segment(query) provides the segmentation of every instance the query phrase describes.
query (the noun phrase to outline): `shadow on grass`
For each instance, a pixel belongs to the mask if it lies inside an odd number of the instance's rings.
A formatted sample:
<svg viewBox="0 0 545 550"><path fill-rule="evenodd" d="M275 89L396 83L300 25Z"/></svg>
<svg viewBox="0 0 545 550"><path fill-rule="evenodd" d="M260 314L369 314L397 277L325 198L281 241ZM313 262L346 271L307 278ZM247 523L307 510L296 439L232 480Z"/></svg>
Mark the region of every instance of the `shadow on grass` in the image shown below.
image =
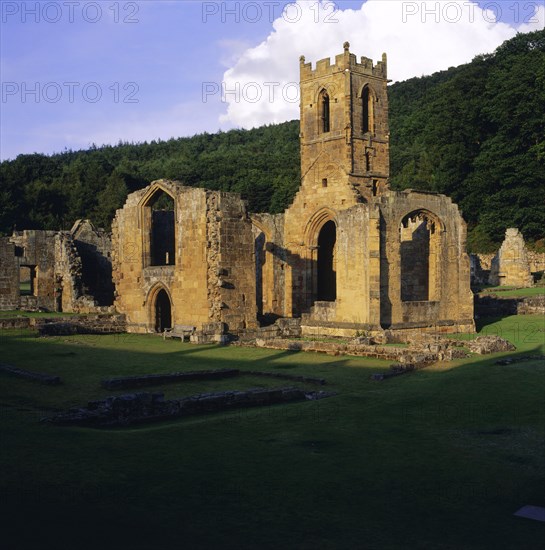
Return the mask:
<svg viewBox="0 0 545 550"><path fill-rule="evenodd" d="M2 339L3 362L62 375L66 386L47 388L28 382L1 378L2 401L47 401L63 407L71 400L84 405L91 387L104 396L98 385L101 377L226 367L277 372L284 365L295 365L290 372L323 377L339 392L338 397L240 414L235 412L111 432L40 425L13 407L0 418L2 430L3 511L10 548L74 548L74 539L78 548L162 548L177 547L198 548L360 548L363 540L369 548L399 548L443 548L447 539L451 548L539 548L543 530L512 517L513 510L537 496L543 479L538 436L543 432L543 365L532 361L495 365L500 357L518 359L541 352L539 343L531 342L533 331L525 320L516 336L521 348L515 352L473 357L380 382L369 381L369 373L378 371L382 362L301 352L171 344L140 336L121 344L106 336L87 346L83 336L63 341L7 336ZM517 327L503 321L504 332Z"/></svg>

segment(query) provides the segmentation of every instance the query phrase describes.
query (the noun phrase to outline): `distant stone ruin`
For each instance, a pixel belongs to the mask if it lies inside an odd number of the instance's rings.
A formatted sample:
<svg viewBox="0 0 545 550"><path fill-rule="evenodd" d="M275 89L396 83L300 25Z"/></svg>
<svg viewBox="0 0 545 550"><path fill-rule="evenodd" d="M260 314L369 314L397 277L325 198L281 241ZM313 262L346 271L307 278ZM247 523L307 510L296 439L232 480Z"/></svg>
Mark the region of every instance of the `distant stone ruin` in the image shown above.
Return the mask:
<svg viewBox="0 0 545 550"><path fill-rule="evenodd" d="M545 271L545 253L529 251L526 247L522 233L517 228L510 228L506 230L505 239L497 254L490 253L470 254L471 287L475 289L484 285L501 286L531 287L535 281L540 279Z"/></svg>
<svg viewBox="0 0 545 550"><path fill-rule="evenodd" d="M533 278L530 271L527 251L523 236L519 230L515 228L507 228L505 235L505 239L496 255L492 260L489 279L489 285L498 286L532 287L533 283Z"/></svg>
<svg viewBox="0 0 545 550"><path fill-rule="evenodd" d="M10 237L0 237L0 310L13 310L91 313L106 312L113 305L114 289L112 279L111 254L111 237L102 229L96 229L89 220L77 220L70 231L48 231L34 230L14 231Z"/></svg>

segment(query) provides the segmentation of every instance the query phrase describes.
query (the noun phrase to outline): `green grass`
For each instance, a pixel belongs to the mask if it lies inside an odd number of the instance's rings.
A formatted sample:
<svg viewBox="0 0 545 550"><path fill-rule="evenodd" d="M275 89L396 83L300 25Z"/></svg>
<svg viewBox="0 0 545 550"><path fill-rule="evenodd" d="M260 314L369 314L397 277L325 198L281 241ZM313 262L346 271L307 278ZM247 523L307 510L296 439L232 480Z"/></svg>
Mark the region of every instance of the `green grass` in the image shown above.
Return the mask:
<svg viewBox="0 0 545 550"><path fill-rule="evenodd" d="M23 295L30 295L32 294L31 290L32 290L30 281L21 281L19 287L20 293Z"/></svg>
<svg viewBox="0 0 545 550"><path fill-rule="evenodd" d="M503 297L507 298L512 297L521 297L542 295L545 294L545 288L543 287L519 288L519 289L507 287L489 287L479 294L486 296L486 295L495 294L499 297Z"/></svg>
<svg viewBox="0 0 545 550"><path fill-rule="evenodd" d="M68 317L74 315L74 313L52 312L32 312L20 310L13 310L9 311L0 311L0 318L26 317L31 318L45 318Z"/></svg>
<svg viewBox="0 0 545 550"><path fill-rule="evenodd" d="M371 382L369 374L385 370L390 363L376 360L252 348L196 346L149 336L126 335L37 338L32 331L0 331L1 361L21 367L63 376L64 386L47 387L0 373L0 474L2 541L8 549L166 549L276 549L403 548L455 549L542 548L545 525L511 515L523 504L544 505L543 481L545 365L537 360L502 366L493 364L501 356L544 352L545 316L521 316L495 320L480 320L480 333L499 334L514 342L518 351L445 363L383 382ZM42 415L113 393L99 388L100 379L108 376L230 367L324 377L338 396L322 400L203 416L126 429L104 430L59 427L37 422ZM182 383L164 388L168 398L205 391L290 384L279 380L246 376L218 381Z"/></svg>

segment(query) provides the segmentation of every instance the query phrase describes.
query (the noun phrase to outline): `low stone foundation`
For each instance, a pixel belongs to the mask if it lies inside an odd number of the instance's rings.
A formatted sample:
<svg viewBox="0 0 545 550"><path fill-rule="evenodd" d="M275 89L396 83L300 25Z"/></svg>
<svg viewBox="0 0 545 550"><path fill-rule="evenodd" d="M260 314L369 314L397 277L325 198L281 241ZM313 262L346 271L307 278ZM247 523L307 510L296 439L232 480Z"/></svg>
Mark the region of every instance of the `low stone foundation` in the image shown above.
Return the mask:
<svg viewBox="0 0 545 550"><path fill-rule="evenodd" d="M246 391L231 391L200 394L175 400L165 400L162 393L149 393L145 392L111 397L101 400L89 402L86 408L73 409L44 420L58 425L75 425L95 427L107 427L124 426L200 414L213 413L240 408L267 406L298 401L319 399L336 395L330 392L316 391L309 392L293 387L284 387L269 389L253 389Z"/></svg>
<svg viewBox="0 0 545 550"><path fill-rule="evenodd" d="M471 352L479 354L488 354L500 352L512 351L516 350L516 347L508 341L498 336L481 336L468 342L468 346Z"/></svg>
<svg viewBox="0 0 545 550"><path fill-rule="evenodd" d="M126 332L126 323L125 316L117 314L116 315L101 314L97 315L75 316L69 318L57 319L33 319L33 324L38 330L41 336L55 336L81 334L113 334Z"/></svg>
<svg viewBox="0 0 545 550"><path fill-rule="evenodd" d="M473 319L468 319L461 322L451 321L447 320L435 323L436 324L426 321L419 321L399 323L391 325L388 329L377 328L370 325L347 323L321 322L315 321L303 320L301 326L301 333L303 337L344 338L353 338L363 334L373 336L377 336L386 332L392 334L396 332L400 333L417 330L420 332L449 334L464 333L475 333L475 327Z"/></svg>
<svg viewBox="0 0 545 550"><path fill-rule="evenodd" d="M15 317L9 318L0 319L0 329L24 329L30 327L30 319L27 317Z"/></svg>
<svg viewBox="0 0 545 550"><path fill-rule="evenodd" d="M310 341L287 339L274 339L264 340L256 339L256 346L265 348L295 351L308 351L324 353L332 355L348 355L368 357L393 361L408 362L421 361L429 359L429 361L436 361L438 357L437 353L426 351L414 350L403 348L377 346L354 343Z"/></svg>
<svg viewBox="0 0 545 550"><path fill-rule="evenodd" d="M515 346L502 338L495 336L478 337L470 341L457 340L419 332L418 338L411 339L411 334L402 335L396 332L397 343L410 342L410 347L372 345L366 342L373 338L357 338L350 342L336 341L329 342L275 338L267 340L256 339L256 347L296 351L308 351L324 353L331 355L346 355L359 356L398 362L404 369L411 365L423 366L439 361L449 361L469 356L465 347L474 353L484 354L516 350Z"/></svg>
<svg viewBox="0 0 545 550"><path fill-rule="evenodd" d="M190 342L193 344L209 344L213 343L223 345L227 344L233 338L228 332L228 328L226 323L220 322L211 323L203 324L202 329L194 332L190 336Z"/></svg>

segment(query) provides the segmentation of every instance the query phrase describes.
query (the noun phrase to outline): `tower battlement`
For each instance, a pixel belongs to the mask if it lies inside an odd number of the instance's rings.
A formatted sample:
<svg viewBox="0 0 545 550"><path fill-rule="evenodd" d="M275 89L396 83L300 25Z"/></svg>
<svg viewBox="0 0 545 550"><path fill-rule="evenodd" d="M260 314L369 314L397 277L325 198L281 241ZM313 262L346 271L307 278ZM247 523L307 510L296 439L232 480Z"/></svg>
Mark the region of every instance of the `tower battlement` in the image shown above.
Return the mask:
<svg viewBox="0 0 545 550"><path fill-rule="evenodd" d="M387 77L387 57L386 53L382 53L382 60L374 64L372 59L362 56L358 63L357 56L349 51L350 43L344 42L344 53L335 56L335 61L332 66L330 58L325 58L316 62L315 70L312 67L312 63L305 63L305 56L300 56L300 81L302 82L311 79L330 75L347 70L364 75L369 75L386 79Z"/></svg>

